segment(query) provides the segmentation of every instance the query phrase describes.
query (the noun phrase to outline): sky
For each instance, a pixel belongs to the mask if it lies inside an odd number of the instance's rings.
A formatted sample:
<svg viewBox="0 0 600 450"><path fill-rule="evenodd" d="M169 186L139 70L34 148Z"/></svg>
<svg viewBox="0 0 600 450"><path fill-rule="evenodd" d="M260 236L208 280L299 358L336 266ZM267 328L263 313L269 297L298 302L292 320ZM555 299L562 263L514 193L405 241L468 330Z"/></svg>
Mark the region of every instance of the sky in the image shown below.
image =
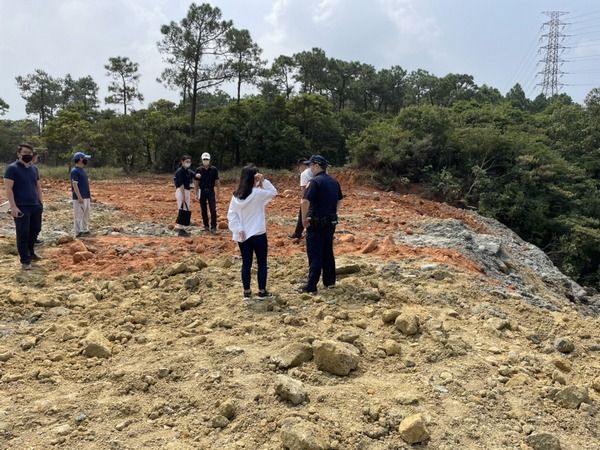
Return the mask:
<svg viewBox="0 0 600 450"><path fill-rule="evenodd" d="M271 61L280 54L289 55L316 47L323 49L329 57L372 64L377 69L398 65L408 70L425 69L438 76L450 73L473 74L476 83L492 85L505 93L518 81L531 99L541 92L535 73L544 67L536 62L544 56L537 53L541 35L540 27L546 19L542 11L558 10L570 12L565 17L565 44L563 90L580 103L593 87L600 87L600 3L595 0L243 0L211 0L210 4L221 8L224 19L232 20L235 27L248 29L263 51L263 58ZM156 44L160 39L160 26L184 17L191 2L185 0L0 0L0 97L11 106L4 119L25 119L25 102L20 96L14 77L28 74L39 68L56 77L64 77L68 72L75 78L91 75L100 86L99 99L105 99L109 82L104 66L111 56L126 56L139 64L141 76L139 87L146 100L139 108L161 98L177 101L180 96L156 81L165 66Z"/></svg>

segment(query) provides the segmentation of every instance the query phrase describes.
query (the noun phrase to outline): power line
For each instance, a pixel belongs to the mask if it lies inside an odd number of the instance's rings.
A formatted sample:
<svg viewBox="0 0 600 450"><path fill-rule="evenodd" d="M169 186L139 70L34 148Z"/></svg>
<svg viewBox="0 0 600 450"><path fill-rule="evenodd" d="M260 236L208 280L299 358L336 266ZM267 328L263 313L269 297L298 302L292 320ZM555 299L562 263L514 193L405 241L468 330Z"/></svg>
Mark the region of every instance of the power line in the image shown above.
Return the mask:
<svg viewBox="0 0 600 450"><path fill-rule="evenodd" d="M561 87L560 79L563 74L561 68L565 61L560 57L566 47L562 44L566 36L562 31L566 27L566 23L561 20L561 16L568 14L568 12L560 11L546 11L542 13L551 19L542 25L542 30L547 30L549 31L541 36L547 39L546 45L540 47L540 51L545 51L545 58L539 62L544 63L544 70L537 73L544 76L542 82L535 86L541 86L543 95L547 97L551 97L558 95Z"/></svg>

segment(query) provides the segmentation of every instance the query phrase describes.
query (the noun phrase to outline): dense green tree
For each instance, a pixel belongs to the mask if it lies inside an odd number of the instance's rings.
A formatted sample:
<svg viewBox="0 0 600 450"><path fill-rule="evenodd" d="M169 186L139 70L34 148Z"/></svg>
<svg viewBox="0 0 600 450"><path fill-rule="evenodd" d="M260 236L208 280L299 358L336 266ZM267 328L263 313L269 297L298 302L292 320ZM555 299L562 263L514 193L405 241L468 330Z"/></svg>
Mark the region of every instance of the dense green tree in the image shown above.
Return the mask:
<svg viewBox="0 0 600 450"><path fill-rule="evenodd" d="M192 135L195 128L198 106L198 94L202 91L219 85L228 79L227 61L221 57L226 53L227 45L226 34L232 26L232 22L223 20L221 10L206 3L199 5L192 3L189 8L186 16L178 23L173 21L161 27L162 40L158 42L159 50L170 67L165 70L161 76L161 80L168 86L176 86L181 89L184 102L188 97L191 105L190 114L190 128Z"/></svg>
<svg viewBox="0 0 600 450"><path fill-rule="evenodd" d="M127 116L127 106L131 107L136 100L142 102L144 98L138 89L138 84L140 76L138 63L133 62L127 57L122 57L118 56L109 58L109 63L104 66L107 76L111 77L113 81L108 85L108 91L112 94L105 98L106 104L119 104L123 106L123 114Z"/></svg>
<svg viewBox="0 0 600 450"><path fill-rule="evenodd" d="M5 102L1 97L0 100L0 116L5 114L9 109L9 104Z"/></svg>
<svg viewBox="0 0 600 450"><path fill-rule="evenodd" d="M61 101L61 81L52 77L42 70L36 69L33 74L29 74L25 76L17 76L16 81L21 93L22 98L26 101L26 113L37 115L38 121L38 127L40 135L46 125L47 121L52 118Z"/></svg>

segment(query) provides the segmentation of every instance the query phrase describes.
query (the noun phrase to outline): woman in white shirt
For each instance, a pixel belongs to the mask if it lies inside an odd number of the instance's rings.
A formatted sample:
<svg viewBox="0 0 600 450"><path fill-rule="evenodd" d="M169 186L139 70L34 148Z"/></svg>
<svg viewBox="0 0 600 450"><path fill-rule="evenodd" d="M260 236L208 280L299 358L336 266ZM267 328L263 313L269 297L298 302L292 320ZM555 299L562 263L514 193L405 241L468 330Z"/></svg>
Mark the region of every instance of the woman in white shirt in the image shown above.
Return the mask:
<svg viewBox="0 0 600 450"><path fill-rule="evenodd" d="M266 220L265 207L277 194L276 188L260 174L254 165L248 165L242 169L239 184L231 199L227 215L229 227L233 234L233 240L238 242L242 258L242 267L241 274L244 292L244 298L248 299L252 297L251 288L251 267L255 253L258 266L258 297L262 299L272 296L266 289L267 279L267 266L268 244L266 230Z"/></svg>

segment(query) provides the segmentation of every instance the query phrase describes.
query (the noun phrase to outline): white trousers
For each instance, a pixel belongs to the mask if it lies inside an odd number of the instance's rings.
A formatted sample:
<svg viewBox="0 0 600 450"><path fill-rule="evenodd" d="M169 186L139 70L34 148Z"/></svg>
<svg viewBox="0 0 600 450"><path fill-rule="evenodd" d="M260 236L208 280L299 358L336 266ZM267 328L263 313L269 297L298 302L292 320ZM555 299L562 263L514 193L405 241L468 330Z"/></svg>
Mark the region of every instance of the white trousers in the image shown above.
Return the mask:
<svg viewBox="0 0 600 450"><path fill-rule="evenodd" d="M91 199L83 199L83 203L81 205L78 200L73 200L74 218L74 224L75 234L85 232L89 232L89 226L91 203Z"/></svg>
<svg viewBox="0 0 600 450"><path fill-rule="evenodd" d="M183 209L190 211L191 206L191 190L184 190L182 194L181 189L176 189L175 195L177 202L178 210ZM176 224L174 229L186 229L189 228L182 225Z"/></svg>

